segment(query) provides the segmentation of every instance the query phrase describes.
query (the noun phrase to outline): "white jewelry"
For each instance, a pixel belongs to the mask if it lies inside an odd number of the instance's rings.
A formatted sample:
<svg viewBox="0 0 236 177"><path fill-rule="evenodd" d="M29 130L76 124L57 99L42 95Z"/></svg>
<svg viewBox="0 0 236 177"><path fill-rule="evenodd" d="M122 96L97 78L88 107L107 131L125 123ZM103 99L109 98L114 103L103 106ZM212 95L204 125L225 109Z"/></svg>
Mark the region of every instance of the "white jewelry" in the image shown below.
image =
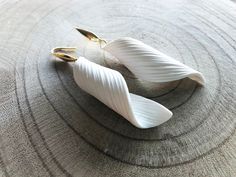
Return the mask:
<svg viewBox="0 0 236 177"><path fill-rule="evenodd" d="M188 77L202 85L204 85L205 81L203 74L178 61L171 57L166 55L159 51L145 44L138 40L128 37L123 37L112 41L107 43L107 41L98 37L97 35L89 31L84 30L76 27L76 30L93 42L97 42L100 44L101 48L108 52L118 59L120 63L127 67L137 77L144 80L152 82L166 82L173 81L181 79Z"/></svg>
<svg viewBox="0 0 236 177"><path fill-rule="evenodd" d="M160 125L172 117L172 112L163 106L156 102L138 95L130 93L129 92L126 82L123 77L119 72L112 69L101 66L88 60L83 57L76 58L71 55L63 53L65 51L67 52L75 50L75 48L56 48L51 52L56 56L67 61L75 61L73 68L73 72L74 78L76 82L79 87L99 100L113 110L122 116L135 126L139 128L148 128Z"/></svg>
<svg viewBox="0 0 236 177"><path fill-rule="evenodd" d="M168 120L172 116L172 112L158 103L149 99L130 93L129 92L126 82L121 74L117 71L101 66L82 57L78 59L68 53L76 50L76 48L55 48L51 51L54 55L68 62L72 61L76 62L73 69L74 78L78 86L90 94L121 115L135 126L139 128L148 128L160 125ZM114 56L125 66L139 78L145 80L153 82L167 82L182 79L186 77L196 81L202 85L205 83L205 79L201 73L164 54L138 40L126 37L115 40L108 43L91 32L77 28L78 31L92 41L100 43L100 47Z"/></svg>
<svg viewBox="0 0 236 177"><path fill-rule="evenodd" d="M84 90L95 97L109 107L121 115L134 125L140 128L148 128L156 126L161 124L169 119L172 115L171 111L156 102L134 94L129 93L129 91L126 82L123 77L120 73L116 71L99 65L89 61L86 59L81 57L75 63L73 71L75 80L78 85Z"/></svg>
<svg viewBox="0 0 236 177"><path fill-rule="evenodd" d="M147 81L154 82L166 82L178 80L187 77L198 82L199 84L204 85L205 81L203 74L199 72L170 57L151 47L135 39L128 37L124 37L110 42L103 47L104 50L110 53L114 56L125 66L133 73L139 78Z"/></svg>

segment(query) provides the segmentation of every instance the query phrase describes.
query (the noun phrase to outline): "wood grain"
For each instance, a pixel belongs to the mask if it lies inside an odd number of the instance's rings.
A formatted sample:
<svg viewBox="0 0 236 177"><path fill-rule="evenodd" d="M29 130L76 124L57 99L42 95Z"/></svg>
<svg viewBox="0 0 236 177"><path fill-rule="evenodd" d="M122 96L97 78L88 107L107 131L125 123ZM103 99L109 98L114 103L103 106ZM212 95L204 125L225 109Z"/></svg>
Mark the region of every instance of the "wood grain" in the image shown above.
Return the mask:
<svg viewBox="0 0 236 177"><path fill-rule="evenodd" d="M232 1L226 0L215 1L153 0L145 1L141 0L119 1L97 0L77 1L56 0L49 1L43 0L27 0L17 1L0 1L0 21L1 25L0 34L0 48L1 52L0 63L0 176L142 176L225 176L230 177L236 175L236 137L235 133L236 121L236 67L235 63L236 55L236 5ZM80 89L75 83L72 76L72 64L61 62L50 55L51 48L59 46L78 46L78 56L84 56L92 61L120 71L124 76L131 92L145 96L157 101L172 110L174 116L167 122L155 128L143 130L134 127L100 102ZM74 28L75 26L96 32L101 37L110 40L123 36L129 36L140 40L179 60L204 74L207 83L205 87L198 87L193 81L186 79L170 83L156 84L142 81L134 77L129 71L106 54L102 52L96 44L87 42Z"/></svg>

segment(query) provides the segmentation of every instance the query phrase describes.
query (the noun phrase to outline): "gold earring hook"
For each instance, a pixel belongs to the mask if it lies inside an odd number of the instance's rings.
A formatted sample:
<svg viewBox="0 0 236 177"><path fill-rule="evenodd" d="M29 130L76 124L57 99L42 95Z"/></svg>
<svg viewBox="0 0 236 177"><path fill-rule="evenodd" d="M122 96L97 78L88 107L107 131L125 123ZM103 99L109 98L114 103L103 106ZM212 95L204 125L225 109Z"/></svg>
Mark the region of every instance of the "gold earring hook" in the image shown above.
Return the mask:
<svg viewBox="0 0 236 177"><path fill-rule="evenodd" d="M82 29L76 27L75 29L79 32L84 36L90 40L94 42L98 42L101 46L103 42L104 45L105 44L108 42L106 40L99 37L94 33L93 32Z"/></svg>
<svg viewBox="0 0 236 177"><path fill-rule="evenodd" d="M74 62L79 58L76 58L76 57L69 54L67 53L75 52L76 50L76 48L74 47L56 47L58 48L53 48L51 51L52 54L57 57L67 62Z"/></svg>
<svg viewBox="0 0 236 177"><path fill-rule="evenodd" d="M77 51L75 47L56 47L58 48L53 48L51 51L52 54L57 57L67 62L73 62L79 59L74 56L69 54L69 53ZM99 37L94 33L86 30L82 29L76 27L75 29L81 34L87 38L91 41L99 43L100 47L101 49L104 43L105 45L107 42L106 40Z"/></svg>

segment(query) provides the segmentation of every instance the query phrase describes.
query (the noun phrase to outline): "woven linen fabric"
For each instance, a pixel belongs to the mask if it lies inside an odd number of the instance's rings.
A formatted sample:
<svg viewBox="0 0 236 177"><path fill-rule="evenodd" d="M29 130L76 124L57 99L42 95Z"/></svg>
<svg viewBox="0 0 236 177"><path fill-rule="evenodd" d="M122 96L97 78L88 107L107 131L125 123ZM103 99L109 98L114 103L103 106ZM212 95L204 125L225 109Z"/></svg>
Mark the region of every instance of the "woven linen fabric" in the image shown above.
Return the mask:
<svg viewBox="0 0 236 177"><path fill-rule="evenodd" d="M183 177L194 176L227 177L236 176L236 70L236 3L229 0L197 0L193 1L179 0L128 0L113 1L103 0L75 0L71 1L61 0L21 0L0 1L0 48L1 52L0 61L0 176L12 177L51 176L75 176L98 177L115 176L120 177L143 176L152 177L157 176L166 177L179 176ZM130 92L153 100L173 111L173 117L160 126L144 130L134 127L127 121L96 99L78 87L73 78L73 63L66 63L57 59L50 54L50 49L59 46L78 46L78 56L83 56L94 62L121 72L125 79ZM153 83L138 79L131 72L116 61L114 57L102 51L97 43L89 42L74 29L76 26L93 31L109 41L124 36L128 36L139 40L151 46L202 73L207 81L204 87L200 87L197 83L188 78L166 83Z"/></svg>

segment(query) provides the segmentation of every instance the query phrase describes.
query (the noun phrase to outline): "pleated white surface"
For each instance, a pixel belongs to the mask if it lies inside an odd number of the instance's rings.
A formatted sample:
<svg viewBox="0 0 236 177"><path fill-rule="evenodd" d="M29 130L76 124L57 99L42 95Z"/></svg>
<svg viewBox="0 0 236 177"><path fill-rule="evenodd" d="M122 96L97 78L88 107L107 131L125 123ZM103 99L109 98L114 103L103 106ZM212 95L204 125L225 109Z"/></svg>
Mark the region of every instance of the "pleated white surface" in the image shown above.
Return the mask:
<svg viewBox="0 0 236 177"><path fill-rule="evenodd" d="M126 82L123 77L120 73L114 70L101 66L90 61L82 57L80 57L75 63L73 71L75 80L78 85L85 91L92 95L116 112L121 115L135 126L139 128L148 128L152 127L157 126L165 122L172 116L172 112L163 106L156 102L138 95L133 94L129 93L129 91Z"/></svg>
<svg viewBox="0 0 236 177"><path fill-rule="evenodd" d="M182 79L186 77L196 81L202 85L206 82L203 76L200 72L193 69L176 60L171 57L166 55L159 51L135 39L128 37L124 37L110 42L104 46L104 50L110 53L114 56L132 72L139 78L145 80L153 82L167 82Z"/></svg>

